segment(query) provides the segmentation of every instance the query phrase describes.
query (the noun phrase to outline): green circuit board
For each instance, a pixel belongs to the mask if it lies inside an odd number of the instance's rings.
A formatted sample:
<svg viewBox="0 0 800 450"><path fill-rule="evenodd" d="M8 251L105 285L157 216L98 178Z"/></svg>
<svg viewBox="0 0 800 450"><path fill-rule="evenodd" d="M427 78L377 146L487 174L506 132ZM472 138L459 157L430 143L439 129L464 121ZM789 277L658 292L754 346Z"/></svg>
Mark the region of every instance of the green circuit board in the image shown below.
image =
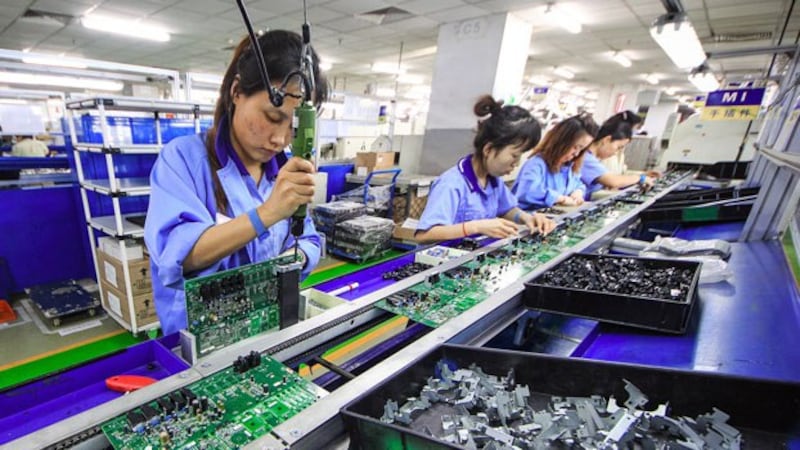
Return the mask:
<svg viewBox="0 0 800 450"><path fill-rule="evenodd" d="M636 204L621 202L615 202L588 211L578 217L565 220L559 227L547 236L527 236L513 240L510 245L493 250L465 264L438 275L430 276L426 281L391 295L377 303L378 307L396 314L407 316L412 320L433 327L437 327L483 301L492 294L531 273L536 267L553 259L616 220L625 213L635 208Z"/></svg>
<svg viewBox="0 0 800 450"><path fill-rule="evenodd" d="M115 449L137 450L176 449L237 449L269 432L275 427L314 403L324 391L273 359L254 352L249 355L240 357L233 366L132 410L101 425L103 433Z"/></svg>
<svg viewBox="0 0 800 450"><path fill-rule="evenodd" d="M282 272L277 268L288 266L298 261L295 256L291 255L212 274L208 276L187 280L185 284L188 330L194 336L197 355L204 356L215 350L263 332L279 328L280 312L278 304Z"/></svg>

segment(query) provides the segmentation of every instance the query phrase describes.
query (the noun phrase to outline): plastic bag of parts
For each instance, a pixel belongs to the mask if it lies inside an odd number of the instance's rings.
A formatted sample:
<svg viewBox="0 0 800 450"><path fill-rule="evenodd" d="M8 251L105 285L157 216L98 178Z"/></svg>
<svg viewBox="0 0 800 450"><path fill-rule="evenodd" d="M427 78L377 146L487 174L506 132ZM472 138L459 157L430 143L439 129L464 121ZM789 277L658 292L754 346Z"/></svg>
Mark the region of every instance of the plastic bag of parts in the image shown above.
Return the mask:
<svg viewBox="0 0 800 450"><path fill-rule="evenodd" d="M334 196L335 201L346 200L365 204L367 208L367 214L379 216L386 216L389 208L389 204L391 200L394 187L392 184L385 186L363 186L343 193L339 195Z"/></svg>
<svg viewBox="0 0 800 450"><path fill-rule="evenodd" d="M648 251L646 250L639 253L639 256L644 257L693 261L697 261L702 263L700 276L699 280L700 284L710 284L728 280L733 276L733 272L728 267L727 262L716 256L708 255L680 256L676 256L654 251Z"/></svg>
<svg viewBox="0 0 800 450"><path fill-rule="evenodd" d="M731 247L730 243L720 239L700 240L689 241L678 238L657 236L654 241L642 251L653 251L668 256L687 256L710 255L717 256L724 259L728 259L731 252Z"/></svg>

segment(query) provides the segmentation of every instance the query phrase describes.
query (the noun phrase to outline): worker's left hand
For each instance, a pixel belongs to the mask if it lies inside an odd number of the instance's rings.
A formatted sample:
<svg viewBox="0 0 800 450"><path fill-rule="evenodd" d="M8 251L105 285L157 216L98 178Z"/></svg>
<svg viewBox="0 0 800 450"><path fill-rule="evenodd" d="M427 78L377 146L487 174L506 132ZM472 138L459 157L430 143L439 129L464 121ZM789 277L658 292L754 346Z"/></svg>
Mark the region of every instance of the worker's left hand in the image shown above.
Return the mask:
<svg viewBox="0 0 800 450"><path fill-rule="evenodd" d="M546 217L545 215L537 213L527 214L523 219L525 224L532 232L537 231L543 234L548 234L554 229L556 225L554 221Z"/></svg>
<svg viewBox="0 0 800 450"><path fill-rule="evenodd" d="M576 205L581 205L585 202L583 196L584 194L582 190L579 189L574 191L568 196L574 200Z"/></svg>

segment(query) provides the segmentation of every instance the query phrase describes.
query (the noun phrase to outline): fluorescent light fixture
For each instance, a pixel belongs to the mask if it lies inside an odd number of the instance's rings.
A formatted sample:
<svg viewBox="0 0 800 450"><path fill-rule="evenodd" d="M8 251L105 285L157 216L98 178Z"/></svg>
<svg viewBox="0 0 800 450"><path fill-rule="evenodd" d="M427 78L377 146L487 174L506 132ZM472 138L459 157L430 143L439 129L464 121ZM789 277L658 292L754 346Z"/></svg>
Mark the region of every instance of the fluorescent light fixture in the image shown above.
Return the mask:
<svg viewBox="0 0 800 450"><path fill-rule="evenodd" d="M193 82L206 84L217 85L221 85L223 80L223 76L221 75L206 73L190 73L190 77Z"/></svg>
<svg viewBox="0 0 800 450"><path fill-rule="evenodd" d="M376 91L375 95L378 97L382 97L389 98L395 97L395 90L392 88L378 88Z"/></svg>
<svg viewBox="0 0 800 450"><path fill-rule="evenodd" d="M332 63L325 61L320 61L319 66L320 70L324 71L328 71L331 70L332 66Z"/></svg>
<svg viewBox="0 0 800 450"><path fill-rule="evenodd" d="M28 101L21 99L0 99L0 103L5 104L25 105L29 103Z"/></svg>
<svg viewBox="0 0 800 450"><path fill-rule="evenodd" d="M699 40L694 28L685 13L666 14L658 18L650 28L650 34L678 68L685 69L696 67L702 64L706 59L706 55Z"/></svg>
<svg viewBox="0 0 800 450"><path fill-rule="evenodd" d="M553 70L554 73L564 78L571 79L575 77L575 74L569 70L565 68L561 67L555 67Z"/></svg>
<svg viewBox="0 0 800 450"><path fill-rule="evenodd" d="M66 58L62 55L34 55L32 54L29 56L22 57L22 61L27 64L32 64L49 66L53 66L84 69L88 66L83 62L79 60L71 58Z"/></svg>
<svg viewBox="0 0 800 450"><path fill-rule="evenodd" d="M166 29L137 21L126 20L92 14L81 18L82 25L86 28L148 40L160 42L166 42L170 40L170 36Z"/></svg>
<svg viewBox="0 0 800 450"><path fill-rule="evenodd" d="M539 86L545 86L549 84L550 80L544 76L540 76L536 75L538 76L533 76L529 77L528 81L533 84Z"/></svg>
<svg viewBox="0 0 800 450"><path fill-rule="evenodd" d="M374 62L371 66L371 71L378 73L383 73L390 74L401 75L406 73L406 68L402 66L398 67L397 63L378 62Z"/></svg>
<svg viewBox="0 0 800 450"><path fill-rule="evenodd" d="M545 12L545 16L548 21L552 20L555 23L567 31L573 34L577 34L582 31L582 27L581 23L563 13L559 10L554 8L552 4L549 4Z"/></svg>
<svg viewBox="0 0 800 450"><path fill-rule="evenodd" d="M93 90L112 91L118 91L122 90L124 86L122 82L96 79L84 78L65 77L48 75L43 75L15 72L0 72L0 82L19 84L44 85L65 87L80 88Z"/></svg>
<svg viewBox="0 0 800 450"><path fill-rule="evenodd" d="M666 94L672 96L676 94L678 89L676 87L672 86L665 88L664 91Z"/></svg>
<svg viewBox="0 0 800 450"><path fill-rule="evenodd" d="M716 77L713 73L705 71L701 71L696 73L690 74L688 78L691 83L699 90L705 92L710 92L719 89L720 84Z"/></svg>
<svg viewBox="0 0 800 450"><path fill-rule="evenodd" d="M620 52L614 52L612 56L612 59L616 62L622 66L627 68L632 66L632 63L630 59Z"/></svg>
<svg viewBox="0 0 800 450"><path fill-rule="evenodd" d="M424 78L422 75L410 74L403 74L399 75L397 81L402 84L411 84L418 85L424 83Z"/></svg>
<svg viewBox="0 0 800 450"><path fill-rule="evenodd" d="M644 75L645 80L650 84L655 85L659 84L659 80L660 81L658 76L654 74L648 74Z"/></svg>

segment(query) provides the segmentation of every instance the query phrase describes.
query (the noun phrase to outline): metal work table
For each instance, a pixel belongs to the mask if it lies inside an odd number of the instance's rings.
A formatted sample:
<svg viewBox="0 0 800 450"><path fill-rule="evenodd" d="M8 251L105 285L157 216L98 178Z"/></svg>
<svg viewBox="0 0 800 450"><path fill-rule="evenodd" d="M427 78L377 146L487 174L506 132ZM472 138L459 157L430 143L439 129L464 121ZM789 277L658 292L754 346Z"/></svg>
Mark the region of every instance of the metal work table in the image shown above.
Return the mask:
<svg viewBox="0 0 800 450"><path fill-rule="evenodd" d="M799 381L800 377L800 347L786 344L795 341L800 332L800 297L779 242L763 242L733 243L733 252L728 264L734 275L731 280L700 286L698 310L686 335L675 336L639 331L629 328L600 324L588 338L583 350L576 352L573 356L613 361L726 373L750 377Z"/></svg>

